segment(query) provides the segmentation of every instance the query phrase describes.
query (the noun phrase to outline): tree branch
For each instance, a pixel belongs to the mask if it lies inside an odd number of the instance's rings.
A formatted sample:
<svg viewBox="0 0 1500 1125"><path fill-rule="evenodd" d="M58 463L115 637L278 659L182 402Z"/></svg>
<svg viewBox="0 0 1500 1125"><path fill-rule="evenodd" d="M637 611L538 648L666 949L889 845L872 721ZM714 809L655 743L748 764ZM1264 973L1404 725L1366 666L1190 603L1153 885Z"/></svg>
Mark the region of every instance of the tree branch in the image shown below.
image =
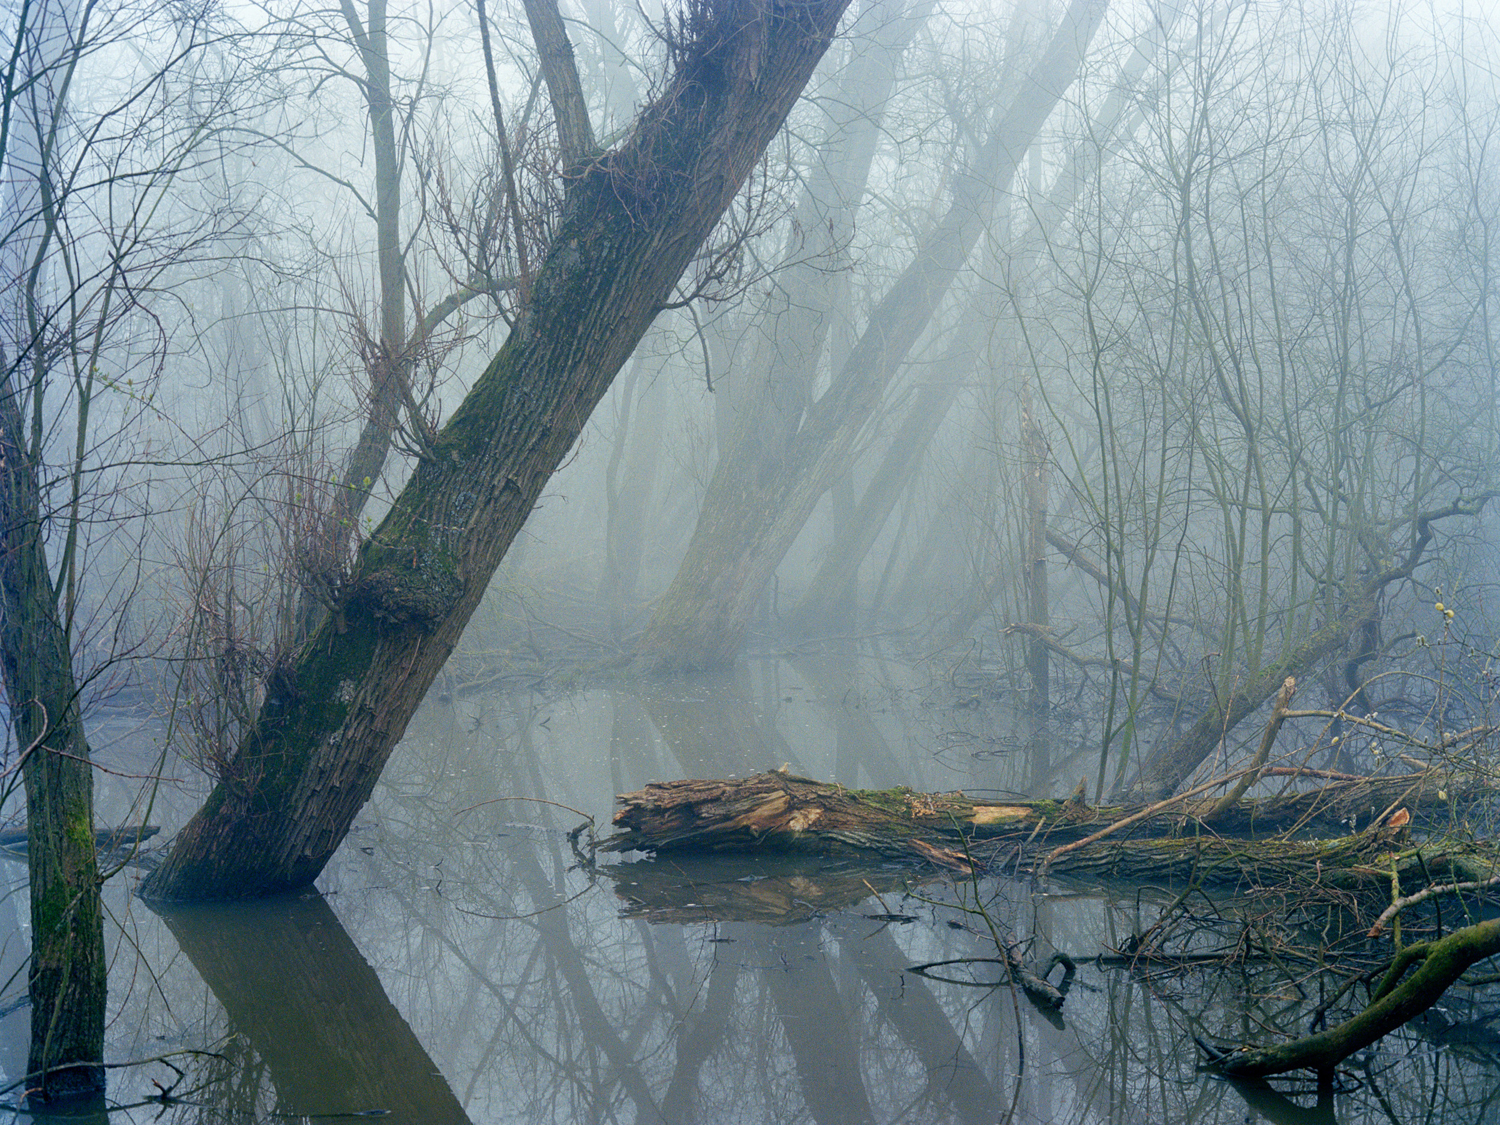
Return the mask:
<svg viewBox="0 0 1500 1125"><path fill-rule="evenodd" d="M1369 937L1379 937L1392 918L1410 906L1416 905L1431 898L1470 891L1484 890L1500 884L1500 873L1487 879L1432 885L1412 894L1396 898L1377 918L1368 932Z"/></svg>
<svg viewBox="0 0 1500 1125"><path fill-rule="evenodd" d="M502 160L506 209L513 228L513 237L517 259L521 309L525 309L530 301L530 269L522 219L519 210L519 198L512 154L504 122L484 0L476 0L476 5L493 117Z"/></svg>
<svg viewBox="0 0 1500 1125"><path fill-rule="evenodd" d="M1296 678L1288 675L1284 680L1265 730L1261 744L1252 762L1250 770L1241 778L1234 788L1216 803L1205 818L1211 820L1232 808L1259 778L1268 759L1271 748L1289 712L1290 701L1296 689Z"/></svg>
<svg viewBox="0 0 1500 1125"><path fill-rule="evenodd" d="M1268 1048L1222 1048L1196 1040L1207 1056L1207 1065L1226 1075L1244 1078L1262 1078L1301 1069L1315 1070L1326 1083L1340 1062L1430 1008L1470 965L1500 952L1500 920L1492 920L1463 928L1440 940L1408 947L1401 952L1370 1004L1355 1017L1322 1032ZM1397 984L1407 969L1418 960L1421 967Z"/></svg>
<svg viewBox="0 0 1500 1125"><path fill-rule="evenodd" d="M1122 660L1084 654L1066 645L1057 639L1052 627L1029 622L1011 622L1004 628L1003 635L1019 634L1033 638L1045 646L1049 652L1082 668L1100 668L1112 674L1128 677L1131 673L1129 666ZM1180 701L1180 695L1164 687L1154 678L1144 686L1146 691L1156 698L1175 704Z"/></svg>
<svg viewBox="0 0 1500 1125"><path fill-rule="evenodd" d="M527 17L538 52L540 66L549 91L565 170L572 170L592 159L598 151L578 73L573 49L567 35L557 0L523 0Z"/></svg>

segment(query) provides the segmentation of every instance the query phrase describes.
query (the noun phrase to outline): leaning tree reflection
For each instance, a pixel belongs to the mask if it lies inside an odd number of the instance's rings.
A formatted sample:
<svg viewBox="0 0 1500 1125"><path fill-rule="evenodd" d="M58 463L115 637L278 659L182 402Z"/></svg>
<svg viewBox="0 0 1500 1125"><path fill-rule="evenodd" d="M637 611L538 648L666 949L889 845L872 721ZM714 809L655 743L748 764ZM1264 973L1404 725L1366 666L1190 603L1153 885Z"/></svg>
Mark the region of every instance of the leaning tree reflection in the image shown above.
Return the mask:
<svg viewBox="0 0 1500 1125"><path fill-rule="evenodd" d="M378 977L320 894L312 893L252 904L161 907L157 912L225 1011L230 1033L243 1039L261 1064L275 1092L270 1111L276 1117L380 1115L394 1125L468 1125L469 1118L423 1046L387 996ZM255 1113L264 1094L257 1083L239 1084L235 1102L244 1113Z"/></svg>
<svg viewBox="0 0 1500 1125"><path fill-rule="evenodd" d="M379 1109L420 1121L553 1122L992 1122L1241 1122L1248 1111L1274 1121L1483 1121L1500 1089L1500 1051L1477 1033L1487 1026L1482 989L1355 1060L1331 1103L1282 1085L1276 1097L1197 1074L1193 1034L1222 1038L1293 1026L1316 991L1315 965L1267 955L1279 909L1282 926L1318 924L1261 900L1249 913L1187 916L1170 893L1115 898L1098 888L1042 887L1021 879L915 883L908 869L736 861L592 863L569 844L575 813L518 797L555 801L601 815L611 790L724 754L759 768L768 749L857 778L898 767L916 775L945 766L932 740L970 715L883 714L885 678L867 676L854 691L835 673L801 663L747 673L724 698L605 691L467 699L420 716L369 812L325 880L326 900L170 913L162 948L175 939L208 986L195 1000L184 965L163 975L170 1010L137 1018L137 1056L159 1052L158 1039L218 1048L221 1057L197 1068L199 1106L167 1107L165 1121ZM1061 1016L1036 1010L1004 986L966 987L913 975L915 963L995 955L984 925L956 907L980 904L1039 959L1060 949L1081 963ZM1328 944L1330 962L1375 954ZM985 762L994 784L1006 784L1008 761ZM128 1004L156 1004L153 989L139 989ZM1155 959L1117 954L1144 941Z"/></svg>

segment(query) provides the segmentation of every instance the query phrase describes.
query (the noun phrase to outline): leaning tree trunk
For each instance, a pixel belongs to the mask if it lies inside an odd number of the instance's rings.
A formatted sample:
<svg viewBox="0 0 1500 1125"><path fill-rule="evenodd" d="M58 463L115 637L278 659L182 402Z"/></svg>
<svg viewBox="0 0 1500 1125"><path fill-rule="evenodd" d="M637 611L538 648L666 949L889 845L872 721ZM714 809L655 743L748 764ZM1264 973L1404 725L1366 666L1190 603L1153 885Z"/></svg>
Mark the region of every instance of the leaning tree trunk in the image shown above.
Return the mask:
<svg viewBox="0 0 1500 1125"><path fill-rule="evenodd" d="M630 138L617 149L569 160L568 195L520 323L447 424L426 443L413 477L355 559L334 612L269 684L261 713L206 803L142 889L157 899L248 897L306 885L321 871L370 793L393 746L455 644L509 545L594 408L787 115L834 34L847 0L745 1L690 5L679 41L673 43L674 72L661 95L642 110Z"/></svg>
<svg viewBox="0 0 1500 1125"><path fill-rule="evenodd" d="M811 633L829 627L835 605L856 582L859 569L885 527L909 481L926 456L927 450L965 386L970 383L986 337L1001 314L994 293L984 290L971 297L937 368L944 376L938 381L924 383L859 501L849 526L842 530L792 615L798 627ZM1135 102L1125 91L1137 90L1180 12L1175 9L1164 14L1160 24L1138 44L1116 80L1118 92L1109 96L1088 130L1088 139L1074 145L1053 185L1032 215L1032 224L1018 246L1006 246L1006 275L1027 279L1036 261L1047 251L1063 218L1119 136L1129 133L1128 118Z"/></svg>
<svg viewBox="0 0 1500 1125"><path fill-rule="evenodd" d="M849 468L860 432L878 407L882 394L925 329L986 226L992 204L1075 75L1106 7L1105 0L1073 0L1046 52L1011 105L995 119L975 166L960 176L948 211L919 246L913 260L871 312L868 325L825 394L807 407L804 422L775 464L750 474L722 459L709 485L698 524L678 573L659 603L642 645L655 671L697 671L731 662L738 654L753 607L825 491Z"/></svg>

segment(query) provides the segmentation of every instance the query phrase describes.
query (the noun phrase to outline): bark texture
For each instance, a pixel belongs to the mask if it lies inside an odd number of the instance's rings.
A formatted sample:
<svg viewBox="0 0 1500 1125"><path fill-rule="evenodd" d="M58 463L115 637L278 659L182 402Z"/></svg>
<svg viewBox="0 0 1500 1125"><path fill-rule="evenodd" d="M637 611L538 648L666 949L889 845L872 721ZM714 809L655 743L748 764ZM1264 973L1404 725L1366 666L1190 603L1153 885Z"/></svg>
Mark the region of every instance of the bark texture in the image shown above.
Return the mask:
<svg viewBox="0 0 1500 1125"><path fill-rule="evenodd" d="M69 639L60 617L43 541L36 466L24 443L14 381L8 378L0 389L0 561L0 658L17 741L24 751L22 768L27 801L31 934L29 985L32 1004L28 1089L42 1101L102 1091L106 972L92 799L92 768L80 710Z"/></svg>
<svg viewBox="0 0 1500 1125"><path fill-rule="evenodd" d="M584 166L572 183L553 240L534 277L531 303L510 338L433 441L386 518L363 545L339 593L339 607L270 683L261 713L223 778L142 888L146 896L165 899L248 897L306 885L321 871L372 790L385 761L466 624L507 548L603 394L785 118L837 28L846 0L739 2L691 6L672 49L673 73L661 95L642 110L630 139Z"/></svg>

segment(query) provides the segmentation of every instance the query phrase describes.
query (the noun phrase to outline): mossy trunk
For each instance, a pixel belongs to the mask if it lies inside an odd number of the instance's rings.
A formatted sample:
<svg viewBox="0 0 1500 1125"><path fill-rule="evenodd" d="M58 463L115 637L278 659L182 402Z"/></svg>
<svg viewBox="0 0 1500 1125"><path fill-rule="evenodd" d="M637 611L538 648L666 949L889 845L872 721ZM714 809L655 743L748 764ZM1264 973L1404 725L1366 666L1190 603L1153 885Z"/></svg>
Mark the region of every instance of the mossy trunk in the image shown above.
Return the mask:
<svg viewBox="0 0 1500 1125"><path fill-rule="evenodd" d="M1462 928L1438 940L1417 944L1401 950L1369 1004L1356 1016L1318 1033L1266 1048L1212 1046L1200 1040L1212 1068L1233 1077L1259 1079L1296 1070L1313 1070L1326 1085L1341 1062L1433 1006L1471 965L1500 953L1500 920L1490 920Z"/></svg>
<svg viewBox="0 0 1500 1125"><path fill-rule="evenodd" d="M103 1050L106 980L100 885L96 856L89 747L84 736L68 638L60 618L42 539L41 508L34 462L26 450L14 383L7 380L0 396L0 638L0 660L16 738L24 754L22 766L27 802L31 937L30 967L31 1029L27 1086L33 1100L54 1100L99 1092L104 1088Z"/></svg>
<svg viewBox="0 0 1500 1125"><path fill-rule="evenodd" d="M91 767L75 704L70 715L62 692L55 699L65 716L30 754L24 769L28 822L28 859L32 940L28 981L31 1000L31 1034L27 1068L32 1099L57 1100L104 1090L103 1040L107 985L100 887L93 822Z"/></svg>
<svg viewBox="0 0 1500 1125"><path fill-rule="evenodd" d="M372 790L388 756L464 628L504 553L604 393L785 118L837 28L846 0L773 1L763 4L725 3L698 12L693 39L674 48L675 71L662 94L641 111L629 141L582 166L572 178L551 245L533 279L530 304L510 337L445 426L427 442L414 475L358 555L332 614L269 685L261 714L208 800L143 887L143 894L161 899L248 897L306 885L320 872Z"/></svg>

